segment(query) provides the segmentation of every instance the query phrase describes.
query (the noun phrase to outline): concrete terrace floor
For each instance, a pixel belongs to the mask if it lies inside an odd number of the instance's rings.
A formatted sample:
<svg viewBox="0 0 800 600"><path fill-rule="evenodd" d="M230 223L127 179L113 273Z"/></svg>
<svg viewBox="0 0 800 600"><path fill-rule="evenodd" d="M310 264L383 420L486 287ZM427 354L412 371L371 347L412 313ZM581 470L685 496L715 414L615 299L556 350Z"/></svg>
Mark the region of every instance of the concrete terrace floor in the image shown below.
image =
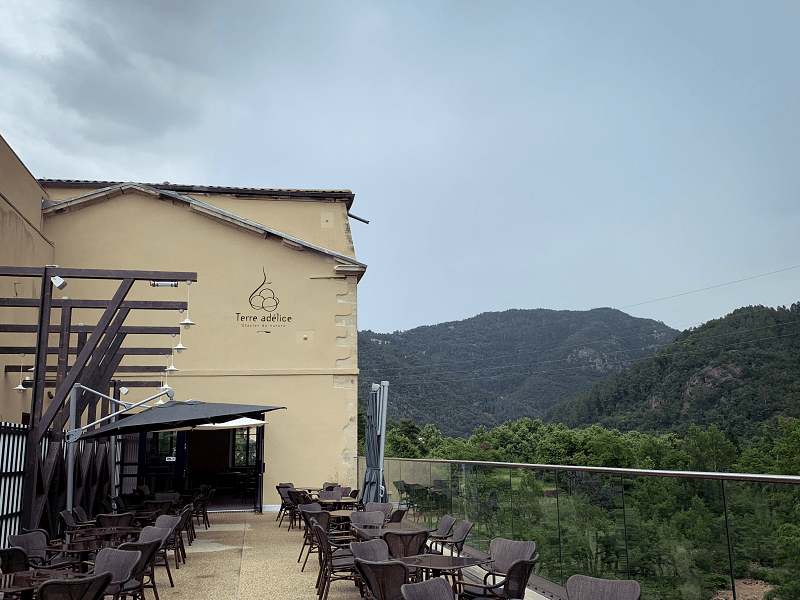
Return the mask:
<svg viewBox="0 0 800 600"><path fill-rule="evenodd" d="M279 529L275 512L255 513L239 512L234 513L210 513L209 518L211 526L207 531L203 526L196 527L197 537L191 546L187 546L187 562L178 569L174 569L174 556L170 554L172 571L175 587L171 589L164 567L156 567L156 577L160 600L192 600L197 599L230 600L317 600L315 584L319 568L316 555L311 556L303 573L297 560L303 541L302 531L297 529L287 530L287 519ZM330 589L328 600L361 600L358 590L351 581L334 581ZM527 590L526 599L547 600L542 596ZM145 591L148 600L153 598L151 591Z"/></svg>
<svg viewBox="0 0 800 600"><path fill-rule="evenodd" d="M294 529L287 532L287 520L280 529L275 519L276 512L242 513L212 513L209 517L212 526L207 530L196 525L197 537L192 546L187 546L187 562L176 571L172 555L171 568L176 587L171 588L164 567L157 567L156 575L160 600L184 600L207 598L217 600L278 600L282 599L313 600L317 598L315 585L318 569L317 555L312 555L303 573L297 560L303 540L301 531ZM350 580L333 582L328 598L332 600L361 600L358 590ZM153 597L151 591L145 591L149 600Z"/></svg>

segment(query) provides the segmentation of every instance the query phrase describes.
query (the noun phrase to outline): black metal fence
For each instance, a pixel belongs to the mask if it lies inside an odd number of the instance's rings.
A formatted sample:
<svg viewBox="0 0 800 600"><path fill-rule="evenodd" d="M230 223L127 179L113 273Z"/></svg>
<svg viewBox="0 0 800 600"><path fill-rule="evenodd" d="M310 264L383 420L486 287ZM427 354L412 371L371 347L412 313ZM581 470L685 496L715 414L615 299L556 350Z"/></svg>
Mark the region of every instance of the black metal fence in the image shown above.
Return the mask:
<svg viewBox="0 0 800 600"><path fill-rule="evenodd" d="M0 547L5 547L8 535L17 533L19 528L19 522L22 505L25 453L28 428L24 425L12 423L0 423Z"/></svg>

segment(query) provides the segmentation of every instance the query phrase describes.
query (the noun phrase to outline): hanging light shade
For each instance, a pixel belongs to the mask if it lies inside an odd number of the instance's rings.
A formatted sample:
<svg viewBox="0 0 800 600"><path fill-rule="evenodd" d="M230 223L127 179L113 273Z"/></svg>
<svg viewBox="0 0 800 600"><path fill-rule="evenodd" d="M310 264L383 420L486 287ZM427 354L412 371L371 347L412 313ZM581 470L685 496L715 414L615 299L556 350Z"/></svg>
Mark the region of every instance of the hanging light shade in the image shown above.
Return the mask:
<svg viewBox="0 0 800 600"><path fill-rule="evenodd" d="M20 393L24 392L25 388L23 385L23 370L22 359L24 359L25 354L21 353L20 376L20 380L18 385L14 388L12 388Z"/></svg>

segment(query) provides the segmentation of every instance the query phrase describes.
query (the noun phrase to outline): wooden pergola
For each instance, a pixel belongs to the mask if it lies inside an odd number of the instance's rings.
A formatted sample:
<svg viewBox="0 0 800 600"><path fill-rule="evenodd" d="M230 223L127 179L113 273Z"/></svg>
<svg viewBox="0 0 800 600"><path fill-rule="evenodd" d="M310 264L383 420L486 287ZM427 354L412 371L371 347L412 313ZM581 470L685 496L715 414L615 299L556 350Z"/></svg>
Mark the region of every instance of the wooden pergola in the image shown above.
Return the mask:
<svg viewBox="0 0 800 600"><path fill-rule="evenodd" d="M0 277L41 278L40 298L0 298L0 307L36 308L37 320L28 324L0 323L0 333L36 333L36 346L0 346L0 354L26 354L34 357L33 365L6 365L6 372L16 372L33 367L31 407L26 452L21 527L31 529L41 527L53 533L59 530L58 513L66 507L66 458L64 432L69 416L68 402L73 385L77 383L119 399L119 386L114 374L153 374L163 372L163 367L150 365L132 366L119 364L125 356L170 355L172 348L150 346L142 347L125 346L126 337L132 334L171 335L178 334L181 328L124 325L131 311L140 310L174 311L188 309L186 302L148 300L142 301L126 301L126 297L136 281L196 282L196 272L130 271L61 268L57 266L40 267L0 267ZM101 500L113 493L114 467L107 441L80 441L74 465L77 478L72 505L81 505L93 515L99 509ZM83 279L120 281L111 299L70 300L53 298L53 277L67 280ZM110 402L88 392L82 392L78 399L78 416L86 415L87 423L110 414ZM72 324L72 312L76 309L96 309L103 312L94 324ZM125 380L125 387L157 387L160 382L148 380L138 381ZM45 391L54 388L49 405L44 404ZM49 340L51 334L58 335L58 344L50 347ZM47 365L48 355L57 355L56 365ZM53 309L60 310L59 320L52 319ZM71 345L74 334L77 342Z"/></svg>

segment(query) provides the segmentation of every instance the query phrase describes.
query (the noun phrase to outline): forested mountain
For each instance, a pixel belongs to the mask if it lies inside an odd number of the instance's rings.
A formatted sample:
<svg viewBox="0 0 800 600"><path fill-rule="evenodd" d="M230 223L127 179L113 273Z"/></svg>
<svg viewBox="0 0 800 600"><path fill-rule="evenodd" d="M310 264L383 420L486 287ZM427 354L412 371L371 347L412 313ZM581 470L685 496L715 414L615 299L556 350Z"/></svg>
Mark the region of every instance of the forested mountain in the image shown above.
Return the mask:
<svg viewBox="0 0 800 600"><path fill-rule="evenodd" d="M359 331L360 402L365 402L371 382L389 381L389 417L409 418L421 426L431 422L446 436L468 436L479 425L490 427L523 417L539 418L551 406L591 387L596 383L650 355L673 340L680 333L657 321L632 317L618 310L603 308L586 311L514 310L481 314L472 318L388 334Z"/></svg>
<svg viewBox="0 0 800 600"><path fill-rule="evenodd" d="M598 423L607 429L634 430L645 432L675 432L683 436L693 423L703 427L715 425L732 439L759 435L764 422L775 416L800 416L800 303L795 303L790 308L754 306L739 309L727 316L682 333L674 342L622 372L613 375L572 399L551 408L544 416L544 421L562 422L569 427L580 427Z"/></svg>

